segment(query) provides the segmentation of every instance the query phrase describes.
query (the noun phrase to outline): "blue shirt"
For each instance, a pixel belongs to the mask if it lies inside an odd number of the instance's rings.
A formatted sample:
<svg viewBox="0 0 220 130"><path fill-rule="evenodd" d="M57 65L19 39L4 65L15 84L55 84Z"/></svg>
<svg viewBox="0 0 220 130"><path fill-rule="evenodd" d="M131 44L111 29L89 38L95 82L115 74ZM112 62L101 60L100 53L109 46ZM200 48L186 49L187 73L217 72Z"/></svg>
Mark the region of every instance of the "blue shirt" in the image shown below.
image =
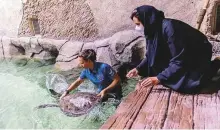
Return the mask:
<svg viewBox="0 0 220 130"><path fill-rule="evenodd" d="M87 69L82 70L81 75L80 73L80 78L83 79L88 79L98 87L98 92L102 91L105 88L109 86L112 82L114 78L114 76L116 73L110 65L104 63L98 62L94 62L94 68L93 70Z"/></svg>

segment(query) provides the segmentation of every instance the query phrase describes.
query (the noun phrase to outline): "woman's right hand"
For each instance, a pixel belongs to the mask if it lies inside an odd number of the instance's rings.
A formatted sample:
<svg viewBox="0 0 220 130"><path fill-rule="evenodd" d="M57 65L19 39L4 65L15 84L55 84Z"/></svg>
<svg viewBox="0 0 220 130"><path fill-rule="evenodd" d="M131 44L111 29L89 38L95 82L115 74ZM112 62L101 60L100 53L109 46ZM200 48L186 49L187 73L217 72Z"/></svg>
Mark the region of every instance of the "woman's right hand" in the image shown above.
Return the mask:
<svg viewBox="0 0 220 130"><path fill-rule="evenodd" d="M135 77L138 76L138 70L135 68L131 70L127 73L126 77L129 78Z"/></svg>

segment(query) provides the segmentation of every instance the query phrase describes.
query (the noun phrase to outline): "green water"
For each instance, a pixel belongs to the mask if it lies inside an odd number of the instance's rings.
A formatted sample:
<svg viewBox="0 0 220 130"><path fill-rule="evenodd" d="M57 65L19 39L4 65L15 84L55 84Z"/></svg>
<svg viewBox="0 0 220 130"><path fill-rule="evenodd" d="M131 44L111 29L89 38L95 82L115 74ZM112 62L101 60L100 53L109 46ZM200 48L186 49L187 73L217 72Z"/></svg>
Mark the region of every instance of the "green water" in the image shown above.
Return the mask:
<svg viewBox="0 0 220 130"><path fill-rule="evenodd" d="M39 105L49 103L55 103L58 101L50 95L45 86L46 76L48 72L57 72L53 69L53 65L42 66L41 63L29 61L27 65L23 66L18 64L16 65L12 62L0 62L0 85L1 83L0 92L1 97L0 100L0 129L14 129L12 128L21 129L61 129L84 128L96 129L100 127L106 120L109 116L113 114L116 108L111 102L99 105L92 110L88 115L77 117L69 117L65 115L61 112L59 108L33 109ZM123 91L123 95L125 96L134 89L134 84L136 84L136 80L129 80L127 84L124 84Z"/></svg>

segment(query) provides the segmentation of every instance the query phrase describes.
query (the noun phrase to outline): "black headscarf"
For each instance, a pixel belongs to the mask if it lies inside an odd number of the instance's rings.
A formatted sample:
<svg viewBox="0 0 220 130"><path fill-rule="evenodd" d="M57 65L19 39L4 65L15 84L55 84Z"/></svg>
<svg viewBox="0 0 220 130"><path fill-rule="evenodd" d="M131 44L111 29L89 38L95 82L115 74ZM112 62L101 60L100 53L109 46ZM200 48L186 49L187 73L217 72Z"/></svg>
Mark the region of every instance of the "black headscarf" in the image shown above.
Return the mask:
<svg viewBox="0 0 220 130"><path fill-rule="evenodd" d="M144 6L141 6L137 8L136 9L138 13L138 19L140 20L144 27L145 36L150 39L151 37L152 39L154 35L158 30L159 28L160 30L162 23L163 18L164 20L164 14L163 12L158 10L152 6L146 5L142 5Z"/></svg>
<svg viewBox="0 0 220 130"><path fill-rule="evenodd" d="M163 12L156 9L155 7L147 5L143 5L143 6L138 7L135 9L137 12L137 16L140 21L143 25L144 27L144 31L146 39L147 45L146 47L147 51L146 56L148 60L148 66L149 70L152 70L151 67L157 67L154 65L158 64L166 62L167 61L162 62L161 57L157 57L156 53L157 54L159 54L159 56L163 55L164 48L165 48L169 49L164 44L162 33L162 24L164 17L165 19L164 14ZM154 75L158 72L154 72L148 71L148 75ZM157 70L160 70L160 68L157 68Z"/></svg>

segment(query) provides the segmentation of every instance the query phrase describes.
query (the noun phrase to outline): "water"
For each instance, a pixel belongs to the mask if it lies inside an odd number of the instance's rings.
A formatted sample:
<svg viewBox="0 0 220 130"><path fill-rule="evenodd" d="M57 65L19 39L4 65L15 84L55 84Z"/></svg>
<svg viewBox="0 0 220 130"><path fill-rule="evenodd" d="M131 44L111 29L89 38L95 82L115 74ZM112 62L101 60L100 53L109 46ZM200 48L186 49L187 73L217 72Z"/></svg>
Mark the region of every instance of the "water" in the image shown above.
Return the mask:
<svg viewBox="0 0 220 130"><path fill-rule="evenodd" d="M57 99L51 96L51 95L46 88L45 82L46 80L46 74L49 72L57 72L54 70L52 65L42 66L42 64L37 62L30 62L25 66L19 66L11 63L1 62L0 65L0 85L1 83L0 92L1 97L0 100L0 129L14 129L12 128L21 129L64 129L83 128L96 129L100 127L106 120L109 116L113 114L116 108L113 101L108 101L110 102L100 104L93 109L88 115L77 117L69 117L63 114L59 108L34 109L38 105L50 103L56 103ZM125 96L134 89L135 79L134 81L130 80L127 85L123 89L123 95Z"/></svg>

